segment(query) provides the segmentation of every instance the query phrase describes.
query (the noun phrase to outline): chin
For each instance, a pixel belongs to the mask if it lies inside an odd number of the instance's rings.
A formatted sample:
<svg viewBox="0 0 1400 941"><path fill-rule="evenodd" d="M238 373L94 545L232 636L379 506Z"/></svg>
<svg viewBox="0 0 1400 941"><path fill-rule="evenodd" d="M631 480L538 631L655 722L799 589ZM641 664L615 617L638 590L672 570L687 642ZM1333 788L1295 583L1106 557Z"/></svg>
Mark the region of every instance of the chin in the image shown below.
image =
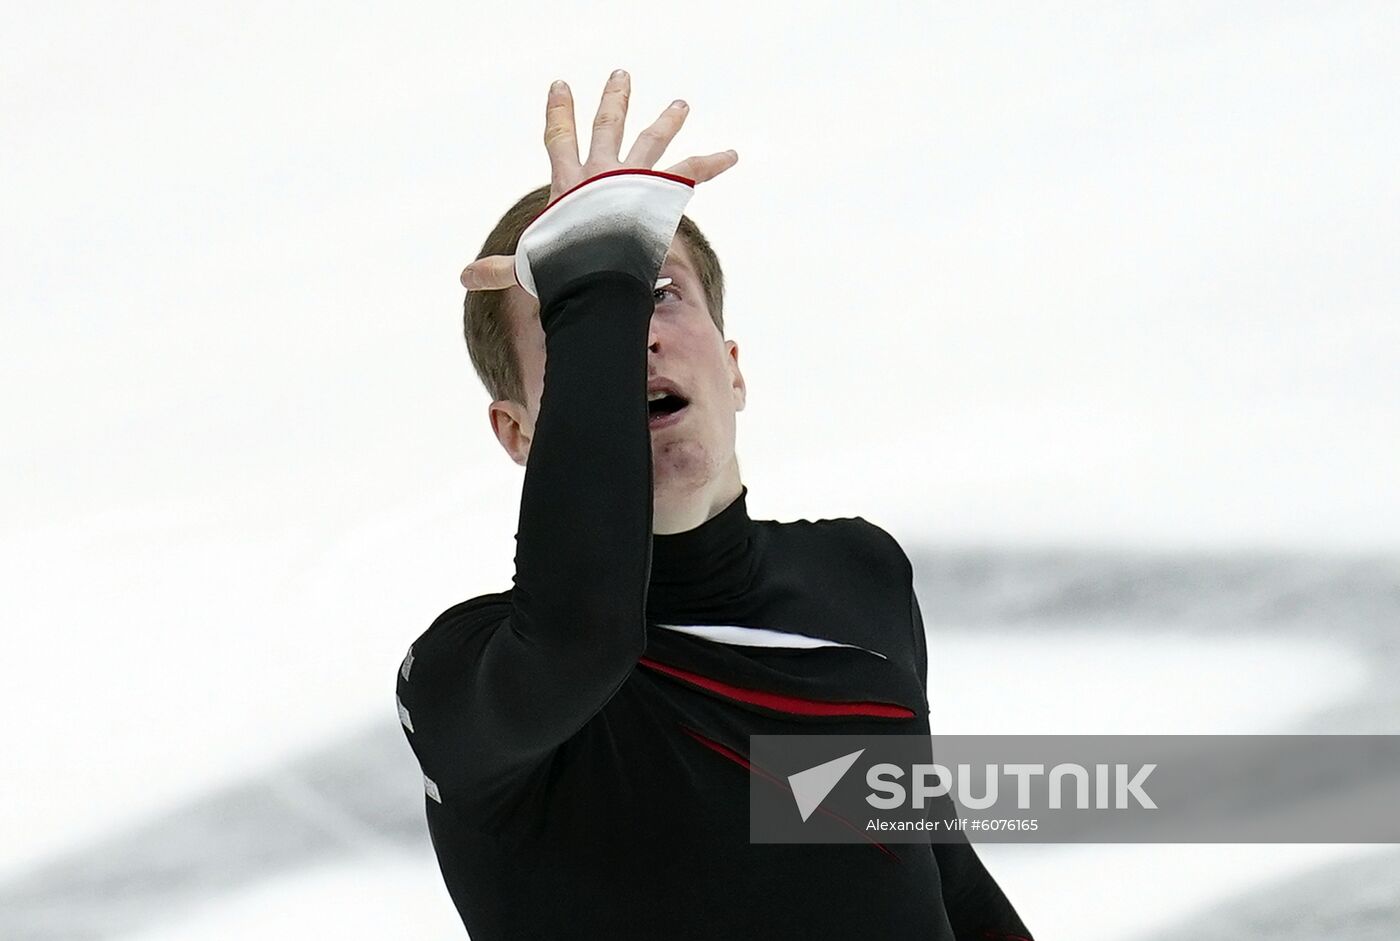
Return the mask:
<svg viewBox="0 0 1400 941"><path fill-rule="evenodd" d="M705 460L675 460L676 455L672 454L660 459L654 456L653 471L653 492L656 497L669 497L680 496L700 491L711 481L713 468Z"/></svg>

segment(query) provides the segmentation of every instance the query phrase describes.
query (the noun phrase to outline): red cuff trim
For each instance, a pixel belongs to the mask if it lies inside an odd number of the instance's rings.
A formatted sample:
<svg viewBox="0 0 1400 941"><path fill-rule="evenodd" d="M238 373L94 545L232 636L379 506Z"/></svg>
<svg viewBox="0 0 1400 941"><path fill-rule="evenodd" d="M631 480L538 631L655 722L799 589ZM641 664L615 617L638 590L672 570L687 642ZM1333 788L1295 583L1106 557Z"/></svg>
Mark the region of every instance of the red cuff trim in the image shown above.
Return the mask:
<svg viewBox="0 0 1400 941"><path fill-rule="evenodd" d="M696 184L696 180L675 174L642 168L620 168L602 172L580 182L547 204L545 208L536 216L541 215L566 196L585 185L600 179L613 176L628 174L636 174L657 176L685 184L693 188Z"/></svg>

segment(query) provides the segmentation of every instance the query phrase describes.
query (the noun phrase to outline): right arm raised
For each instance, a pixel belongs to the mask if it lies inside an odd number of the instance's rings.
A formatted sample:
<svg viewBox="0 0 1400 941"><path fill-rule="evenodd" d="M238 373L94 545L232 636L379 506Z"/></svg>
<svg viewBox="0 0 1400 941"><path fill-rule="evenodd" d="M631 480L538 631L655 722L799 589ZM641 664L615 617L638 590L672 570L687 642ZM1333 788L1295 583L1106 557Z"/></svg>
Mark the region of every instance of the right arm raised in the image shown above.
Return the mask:
<svg viewBox="0 0 1400 941"><path fill-rule="evenodd" d="M414 644L413 665L397 682L405 731L441 802L493 811L530 771L602 709L634 667L645 646L645 612L652 539L652 467L646 398L647 342L656 278L693 188L693 181L653 171L632 169L592 178L552 203L521 236L515 262L521 285L538 296L546 346L544 385L522 489L513 592L492 604L460 605L448 611Z"/></svg>
<svg viewBox="0 0 1400 941"><path fill-rule="evenodd" d="M448 610L412 645L397 678L400 720L423 769L429 799L472 811L478 825L499 814L525 777L602 709L631 672L645 646L645 610L650 571L652 508L651 453L646 400L647 344L655 281L695 183L710 180L738 161L734 150L684 159L663 172L651 170L684 122L688 107L679 99L639 136L624 161L618 158L631 81L621 69L608 81L595 119L587 162L579 162L571 92L559 82L549 92L544 140L551 164L551 201L520 237L515 256L490 256L469 264L461 277L468 290L502 289L517 284L539 299L546 349L544 384L522 491L514 591L475 599Z"/></svg>

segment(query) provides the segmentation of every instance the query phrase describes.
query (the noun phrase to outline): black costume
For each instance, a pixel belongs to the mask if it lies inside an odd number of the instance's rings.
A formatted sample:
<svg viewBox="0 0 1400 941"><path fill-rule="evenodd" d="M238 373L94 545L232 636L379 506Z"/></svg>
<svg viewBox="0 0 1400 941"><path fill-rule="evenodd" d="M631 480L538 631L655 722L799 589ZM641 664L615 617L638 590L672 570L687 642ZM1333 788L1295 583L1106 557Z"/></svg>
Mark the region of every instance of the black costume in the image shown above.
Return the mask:
<svg viewBox="0 0 1400 941"><path fill-rule="evenodd" d="M756 844L749 841L748 735L791 733L928 733L925 638L908 558L890 534L861 518L783 523L749 518L745 490L719 514L686 533L653 536L647 340L656 277L694 182L639 169L595 177L551 204L522 238L517 256L522 285L539 297L547 347L545 386L522 493L514 588L452 606L413 643L397 677L400 718L424 775L428 824L447 887L474 941L517 939L1015 939L1031 937L968 844Z"/></svg>

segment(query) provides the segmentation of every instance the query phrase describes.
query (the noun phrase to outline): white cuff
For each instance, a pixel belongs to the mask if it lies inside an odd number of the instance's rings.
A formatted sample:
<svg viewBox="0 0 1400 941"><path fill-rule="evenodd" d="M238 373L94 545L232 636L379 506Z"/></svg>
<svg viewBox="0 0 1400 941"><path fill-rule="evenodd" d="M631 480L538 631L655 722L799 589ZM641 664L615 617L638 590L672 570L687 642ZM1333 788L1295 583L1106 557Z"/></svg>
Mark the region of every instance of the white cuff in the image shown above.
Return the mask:
<svg viewBox="0 0 1400 941"><path fill-rule="evenodd" d="M521 287L536 298L580 275L603 270L618 270L630 273L651 285L656 279L694 189L695 180L659 171L636 168L623 168L590 177L550 203L521 234L514 257L516 277Z"/></svg>

